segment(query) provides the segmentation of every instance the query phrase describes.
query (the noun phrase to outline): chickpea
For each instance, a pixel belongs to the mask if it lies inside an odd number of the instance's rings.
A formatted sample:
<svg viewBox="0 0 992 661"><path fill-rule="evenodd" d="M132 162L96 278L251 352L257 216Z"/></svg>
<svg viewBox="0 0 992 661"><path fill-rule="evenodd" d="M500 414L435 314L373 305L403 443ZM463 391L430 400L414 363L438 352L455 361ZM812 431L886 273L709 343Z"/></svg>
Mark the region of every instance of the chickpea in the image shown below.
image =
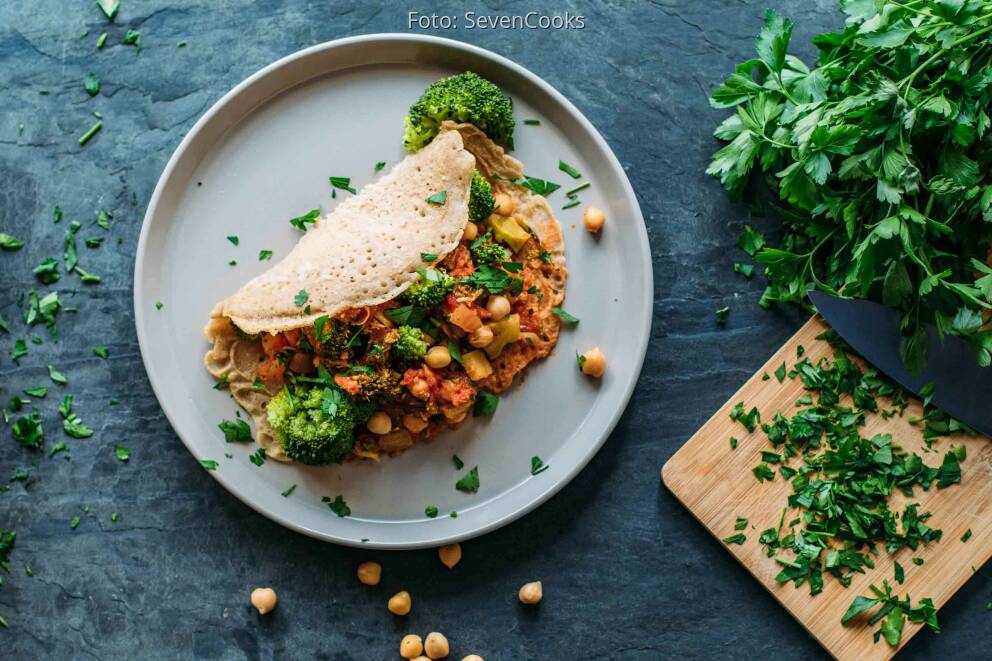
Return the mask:
<svg viewBox="0 0 992 661"><path fill-rule="evenodd" d="M470 221L465 226L462 239L466 241L472 241L476 239L478 235L478 227L474 222Z"/></svg>
<svg viewBox="0 0 992 661"><path fill-rule="evenodd" d="M515 200L509 195L502 192L497 192L494 196L495 207L494 212L503 216L509 216L515 211Z"/></svg>
<svg viewBox="0 0 992 661"><path fill-rule="evenodd" d="M581 366L581 370L583 374L596 378L602 377L606 368L605 355L598 347L594 347L586 352L582 355L583 359Z"/></svg>
<svg viewBox="0 0 992 661"><path fill-rule="evenodd" d="M599 232L602 228L605 222L605 214L601 209L594 207L587 207L583 214L583 220L587 231L594 234Z"/></svg>
<svg viewBox="0 0 992 661"><path fill-rule="evenodd" d="M438 552L440 561L447 567L451 569L460 562L462 555L461 547L459 543L454 543L439 547Z"/></svg>
<svg viewBox="0 0 992 661"><path fill-rule="evenodd" d="M421 656L423 651L423 644L420 636L413 634L408 634L401 639L399 650L400 656L406 659L415 659Z"/></svg>
<svg viewBox="0 0 992 661"><path fill-rule="evenodd" d="M387 434L392 428L392 422L390 416L383 411L378 411L369 418L366 425L368 430L374 434L379 435Z"/></svg>
<svg viewBox="0 0 992 661"><path fill-rule="evenodd" d="M447 657L449 653L449 645L448 641L444 635L438 632L430 632L427 636L424 643L425 653L430 659L439 659Z"/></svg>
<svg viewBox="0 0 992 661"><path fill-rule="evenodd" d="M478 655L472 654L463 658L462 661L484 661L482 657Z"/></svg>
<svg viewBox="0 0 992 661"><path fill-rule="evenodd" d="M405 414L402 420L403 425L409 432L415 434L421 432L428 426L428 421L419 416L411 414Z"/></svg>
<svg viewBox="0 0 992 661"><path fill-rule="evenodd" d="M451 356L446 346L436 345L429 349L425 357L425 361L430 368L437 369L441 369L447 367L451 362Z"/></svg>
<svg viewBox="0 0 992 661"><path fill-rule="evenodd" d="M360 564L357 571L358 578L361 583L372 586L377 585L381 579L382 568L380 563L373 561L367 561Z"/></svg>
<svg viewBox="0 0 992 661"><path fill-rule="evenodd" d="M487 309L492 316L492 320L497 322L503 320L510 312L511 307L509 301L506 297L497 295L498 296L491 296L487 303Z"/></svg>
<svg viewBox="0 0 992 661"><path fill-rule="evenodd" d="M392 596L387 603L387 607L390 612L396 615L404 616L410 613L412 606L412 601L409 592L405 591L401 591Z"/></svg>
<svg viewBox="0 0 992 661"><path fill-rule="evenodd" d="M252 606L256 608L260 615L264 615L270 612L275 608L277 601L277 596L275 591L270 588L256 588L251 594L251 600Z"/></svg>
<svg viewBox="0 0 992 661"><path fill-rule="evenodd" d="M492 343L494 339L494 335L490 326L486 325L482 325L476 330L471 333L469 337L469 342L473 347L481 348L485 347Z"/></svg>
<svg viewBox="0 0 992 661"><path fill-rule="evenodd" d="M417 379L410 387L410 391L413 396L419 399L426 400L430 397L430 388L426 381L422 379Z"/></svg>
<svg viewBox="0 0 992 661"><path fill-rule="evenodd" d="M540 603L543 597L543 591L542 584L539 580L535 582L527 583L520 588L518 595L520 602L524 604L536 604Z"/></svg>

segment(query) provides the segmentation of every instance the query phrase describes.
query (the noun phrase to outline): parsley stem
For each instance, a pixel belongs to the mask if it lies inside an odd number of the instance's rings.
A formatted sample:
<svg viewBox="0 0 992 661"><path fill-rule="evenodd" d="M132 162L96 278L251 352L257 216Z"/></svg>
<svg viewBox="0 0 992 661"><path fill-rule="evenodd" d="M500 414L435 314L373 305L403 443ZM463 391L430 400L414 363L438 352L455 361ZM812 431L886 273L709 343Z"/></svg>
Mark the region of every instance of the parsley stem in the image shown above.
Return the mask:
<svg viewBox="0 0 992 661"><path fill-rule="evenodd" d="M102 129L102 121L97 121L88 131L81 136L78 140L79 145L84 145L98 132Z"/></svg>
<svg viewBox="0 0 992 661"><path fill-rule="evenodd" d="M918 74L925 70L936 61L943 56L944 52L969 41L992 31L992 26L986 26L986 27L958 39L944 46L910 73L908 77L903 79L900 84L904 84L908 87L911 87L913 81ZM978 21L984 20L992 16L992 14L986 14L978 19Z"/></svg>

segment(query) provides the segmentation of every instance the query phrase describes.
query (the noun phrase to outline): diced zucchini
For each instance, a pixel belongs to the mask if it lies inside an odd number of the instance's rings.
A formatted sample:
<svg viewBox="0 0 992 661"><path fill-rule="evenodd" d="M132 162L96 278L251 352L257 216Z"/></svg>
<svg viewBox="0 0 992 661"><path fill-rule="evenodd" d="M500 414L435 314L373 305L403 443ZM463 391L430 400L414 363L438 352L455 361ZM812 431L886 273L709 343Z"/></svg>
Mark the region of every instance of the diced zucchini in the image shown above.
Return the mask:
<svg viewBox="0 0 992 661"><path fill-rule="evenodd" d="M491 375L493 371L491 364L482 350L476 350L462 355L463 366L469 378L473 381L479 381Z"/></svg>
<svg viewBox="0 0 992 661"><path fill-rule="evenodd" d="M494 336L493 341L485 347L485 352L490 359L493 359L500 355L506 345L519 340L521 336L520 329L520 314L512 314L501 321L492 323L491 326Z"/></svg>
<svg viewBox="0 0 992 661"><path fill-rule="evenodd" d="M489 218L489 223L493 230L496 239L509 245L515 254L523 247L531 237L528 231L518 223L516 219L510 216L503 216L496 214L492 214Z"/></svg>

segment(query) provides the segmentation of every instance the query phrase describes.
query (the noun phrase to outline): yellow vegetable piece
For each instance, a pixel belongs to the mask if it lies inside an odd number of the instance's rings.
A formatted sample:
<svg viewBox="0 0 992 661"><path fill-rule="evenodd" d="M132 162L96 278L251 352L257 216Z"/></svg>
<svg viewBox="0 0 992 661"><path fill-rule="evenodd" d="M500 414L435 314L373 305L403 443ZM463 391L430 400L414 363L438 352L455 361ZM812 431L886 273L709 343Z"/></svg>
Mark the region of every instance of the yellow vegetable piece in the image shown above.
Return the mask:
<svg viewBox="0 0 992 661"><path fill-rule="evenodd" d="M518 341L521 337L520 326L520 314L512 314L501 321L492 323L491 327L494 334L494 338L492 342L485 347L485 352L490 359L494 359L498 357L507 344Z"/></svg>
<svg viewBox="0 0 992 661"><path fill-rule="evenodd" d="M493 369L487 358L485 353L481 350L475 350L462 355L463 366L469 378L474 381L479 381L489 376L493 373Z"/></svg>
<svg viewBox="0 0 992 661"><path fill-rule="evenodd" d="M493 230L496 239L509 245L513 251L515 253L521 249L531 237L530 233L512 216L503 216L496 214L489 216L489 223Z"/></svg>

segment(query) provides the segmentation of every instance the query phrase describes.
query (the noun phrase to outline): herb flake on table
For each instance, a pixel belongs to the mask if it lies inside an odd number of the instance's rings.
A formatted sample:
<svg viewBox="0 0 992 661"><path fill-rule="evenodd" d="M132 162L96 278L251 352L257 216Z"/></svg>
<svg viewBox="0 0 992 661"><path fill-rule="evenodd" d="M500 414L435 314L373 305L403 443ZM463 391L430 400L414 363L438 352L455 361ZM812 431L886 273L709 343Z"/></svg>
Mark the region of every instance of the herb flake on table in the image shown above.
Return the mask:
<svg viewBox="0 0 992 661"><path fill-rule="evenodd" d="M119 10L120 0L96 0L96 4L100 7L107 19L112 22L115 18Z"/></svg>
<svg viewBox="0 0 992 661"><path fill-rule="evenodd" d="M93 353L97 356L102 359L107 359L109 355L109 352L106 346L97 346L93 348Z"/></svg>
<svg viewBox="0 0 992 661"><path fill-rule="evenodd" d="M53 367L54 366L48 365L48 371L50 379L55 383L61 385L67 385L67 379L60 371Z"/></svg>
<svg viewBox="0 0 992 661"><path fill-rule="evenodd" d="M127 45L134 46L139 52L141 49L142 39L142 35L140 31L128 29L122 38L120 43L123 45Z"/></svg>
<svg viewBox="0 0 992 661"><path fill-rule="evenodd" d="M26 243L9 234L0 232L0 249L7 250L17 250L23 247Z"/></svg>
<svg viewBox="0 0 992 661"><path fill-rule="evenodd" d="M84 89L91 97L99 94L100 88L100 81L92 72L85 74L84 81Z"/></svg>
<svg viewBox="0 0 992 661"><path fill-rule="evenodd" d="M716 322L721 325L723 325L726 323L730 310L729 306L725 306L716 310L715 313Z"/></svg>
<svg viewBox="0 0 992 661"><path fill-rule="evenodd" d="M94 123L92 127L80 136L77 143L82 146L88 143L103 127L102 121L98 121Z"/></svg>
<svg viewBox="0 0 992 661"><path fill-rule="evenodd" d="M114 453L117 459L122 462L127 462L130 458L131 454L131 450L125 446L114 444Z"/></svg>
<svg viewBox="0 0 992 661"><path fill-rule="evenodd" d="M475 466L462 478L457 481L455 485L459 491L475 493L480 487L480 482L478 466Z"/></svg>

